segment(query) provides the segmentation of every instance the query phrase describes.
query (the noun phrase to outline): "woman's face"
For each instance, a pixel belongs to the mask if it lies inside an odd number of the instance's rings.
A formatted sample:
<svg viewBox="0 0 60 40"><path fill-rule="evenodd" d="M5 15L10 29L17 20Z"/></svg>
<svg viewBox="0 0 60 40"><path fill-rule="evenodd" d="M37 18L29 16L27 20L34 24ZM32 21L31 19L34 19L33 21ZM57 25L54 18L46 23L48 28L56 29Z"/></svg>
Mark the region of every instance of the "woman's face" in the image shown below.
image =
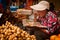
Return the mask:
<svg viewBox="0 0 60 40"><path fill-rule="evenodd" d="M45 10L41 11L37 11L37 12L40 17L44 17L46 15L47 11L48 10Z"/></svg>

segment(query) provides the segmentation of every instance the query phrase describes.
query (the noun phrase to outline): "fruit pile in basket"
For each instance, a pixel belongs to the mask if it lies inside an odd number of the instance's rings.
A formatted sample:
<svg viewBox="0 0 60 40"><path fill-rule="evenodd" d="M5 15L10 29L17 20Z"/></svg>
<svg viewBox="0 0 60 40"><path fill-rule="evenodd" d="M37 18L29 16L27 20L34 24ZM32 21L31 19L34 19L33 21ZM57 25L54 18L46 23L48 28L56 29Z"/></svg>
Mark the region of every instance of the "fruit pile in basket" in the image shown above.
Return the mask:
<svg viewBox="0 0 60 40"><path fill-rule="evenodd" d="M36 37L33 35L28 34L27 32L14 25L13 25L9 22L7 21L4 26L4 23L1 27L0 25L0 40L36 40Z"/></svg>
<svg viewBox="0 0 60 40"><path fill-rule="evenodd" d="M50 36L50 40L60 40L60 34L56 35L54 35Z"/></svg>

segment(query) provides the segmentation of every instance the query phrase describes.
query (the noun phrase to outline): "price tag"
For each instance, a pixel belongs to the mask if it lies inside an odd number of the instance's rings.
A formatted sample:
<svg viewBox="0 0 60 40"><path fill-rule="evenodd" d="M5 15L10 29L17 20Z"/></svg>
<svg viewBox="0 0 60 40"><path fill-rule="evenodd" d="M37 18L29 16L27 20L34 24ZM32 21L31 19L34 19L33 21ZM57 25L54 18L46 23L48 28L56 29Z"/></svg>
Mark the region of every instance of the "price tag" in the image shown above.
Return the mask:
<svg viewBox="0 0 60 40"><path fill-rule="evenodd" d="M0 13L0 19L1 17L1 16L4 14Z"/></svg>

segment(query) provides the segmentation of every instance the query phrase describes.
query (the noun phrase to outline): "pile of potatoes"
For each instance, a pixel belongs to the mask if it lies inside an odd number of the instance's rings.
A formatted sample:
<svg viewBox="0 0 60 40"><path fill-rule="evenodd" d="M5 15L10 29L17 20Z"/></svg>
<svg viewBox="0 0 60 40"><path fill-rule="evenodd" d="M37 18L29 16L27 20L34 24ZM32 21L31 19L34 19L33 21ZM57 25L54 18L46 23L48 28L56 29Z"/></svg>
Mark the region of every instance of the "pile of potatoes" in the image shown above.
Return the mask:
<svg viewBox="0 0 60 40"><path fill-rule="evenodd" d="M27 32L14 25L13 25L9 22L7 21L6 23L1 26L0 27L0 40L36 40L36 37L33 35L28 34Z"/></svg>

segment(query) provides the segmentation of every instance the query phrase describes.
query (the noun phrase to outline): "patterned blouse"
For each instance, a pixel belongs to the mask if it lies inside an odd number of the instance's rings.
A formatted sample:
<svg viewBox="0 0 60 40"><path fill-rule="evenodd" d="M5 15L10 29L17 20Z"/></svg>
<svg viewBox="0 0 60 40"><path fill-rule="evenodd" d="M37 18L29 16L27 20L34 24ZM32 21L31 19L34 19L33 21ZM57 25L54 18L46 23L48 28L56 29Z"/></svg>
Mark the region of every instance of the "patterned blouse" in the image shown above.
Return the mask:
<svg viewBox="0 0 60 40"><path fill-rule="evenodd" d="M44 18L40 18L40 16L38 19L43 26L47 26L47 31L46 32L52 33L57 29L59 28L58 22L58 18L57 18L56 14L55 14L50 11L49 11Z"/></svg>

